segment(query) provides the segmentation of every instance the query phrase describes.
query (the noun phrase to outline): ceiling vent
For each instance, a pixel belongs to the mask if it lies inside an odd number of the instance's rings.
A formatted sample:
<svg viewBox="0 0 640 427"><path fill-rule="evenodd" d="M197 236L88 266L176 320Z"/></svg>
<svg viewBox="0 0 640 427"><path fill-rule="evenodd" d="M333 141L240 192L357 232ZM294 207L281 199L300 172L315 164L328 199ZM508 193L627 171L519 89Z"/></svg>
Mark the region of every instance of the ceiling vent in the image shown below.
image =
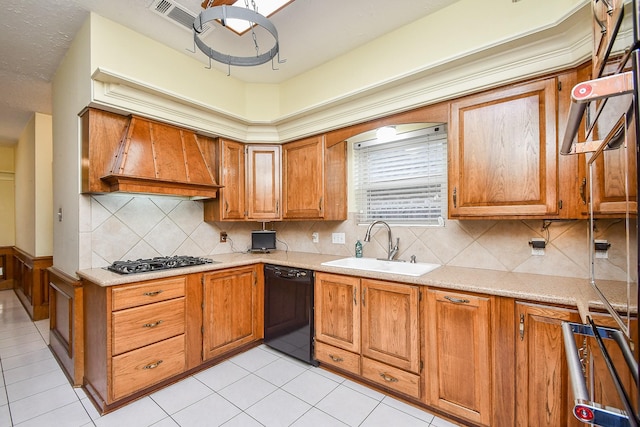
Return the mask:
<svg viewBox="0 0 640 427"><path fill-rule="evenodd" d="M156 13L164 17L170 21L190 31L193 31L193 23L197 16L198 15L172 0L154 0L148 8ZM205 24L201 33L204 34L212 27Z"/></svg>

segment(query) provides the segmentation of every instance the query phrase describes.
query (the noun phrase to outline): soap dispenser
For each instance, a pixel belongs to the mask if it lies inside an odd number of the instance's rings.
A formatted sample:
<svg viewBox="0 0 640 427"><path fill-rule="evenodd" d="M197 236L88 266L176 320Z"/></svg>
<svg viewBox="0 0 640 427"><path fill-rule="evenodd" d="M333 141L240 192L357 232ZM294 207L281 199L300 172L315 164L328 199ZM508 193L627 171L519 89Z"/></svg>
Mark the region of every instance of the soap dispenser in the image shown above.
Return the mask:
<svg viewBox="0 0 640 427"><path fill-rule="evenodd" d="M355 245L355 254L356 258L362 258L363 254L363 249L362 244L360 240L357 240L356 244Z"/></svg>

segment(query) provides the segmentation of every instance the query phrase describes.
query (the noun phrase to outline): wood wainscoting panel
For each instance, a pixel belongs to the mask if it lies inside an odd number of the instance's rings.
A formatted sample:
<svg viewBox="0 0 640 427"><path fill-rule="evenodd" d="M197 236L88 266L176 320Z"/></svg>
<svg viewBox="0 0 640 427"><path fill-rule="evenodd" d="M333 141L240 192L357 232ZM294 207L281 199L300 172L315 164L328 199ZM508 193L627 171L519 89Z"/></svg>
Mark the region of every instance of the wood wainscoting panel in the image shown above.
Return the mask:
<svg viewBox="0 0 640 427"><path fill-rule="evenodd" d="M81 386L84 373L84 341L83 318L83 290L81 281L64 273L54 267L49 267L48 271L49 283L49 304L50 324L49 347L63 368L72 385L77 387Z"/></svg>

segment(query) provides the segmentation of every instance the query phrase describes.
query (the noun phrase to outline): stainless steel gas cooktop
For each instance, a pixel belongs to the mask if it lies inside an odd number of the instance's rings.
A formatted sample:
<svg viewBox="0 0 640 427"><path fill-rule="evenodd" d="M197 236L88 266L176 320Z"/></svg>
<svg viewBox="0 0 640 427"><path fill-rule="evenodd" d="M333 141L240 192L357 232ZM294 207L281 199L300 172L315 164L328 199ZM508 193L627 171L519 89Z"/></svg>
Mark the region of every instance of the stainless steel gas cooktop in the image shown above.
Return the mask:
<svg viewBox="0 0 640 427"><path fill-rule="evenodd" d="M148 259L144 259L121 261L116 261L106 268L109 270L121 274L129 274L154 271L191 266L213 263L211 259L199 257L185 256L174 256L170 257L156 257Z"/></svg>

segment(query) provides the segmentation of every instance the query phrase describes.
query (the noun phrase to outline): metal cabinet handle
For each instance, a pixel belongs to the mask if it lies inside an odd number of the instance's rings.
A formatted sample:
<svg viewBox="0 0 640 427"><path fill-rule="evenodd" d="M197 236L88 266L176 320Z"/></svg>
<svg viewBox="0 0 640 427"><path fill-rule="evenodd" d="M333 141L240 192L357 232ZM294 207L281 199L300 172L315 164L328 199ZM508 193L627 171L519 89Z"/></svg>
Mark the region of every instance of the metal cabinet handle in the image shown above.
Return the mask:
<svg viewBox="0 0 640 427"><path fill-rule="evenodd" d="M583 204L586 204L587 201L586 196L586 186L587 182L586 178L583 178L580 187L580 191L579 191L581 199Z"/></svg>
<svg viewBox="0 0 640 427"><path fill-rule="evenodd" d="M453 207L456 208L457 208L457 189L458 188L454 187L452 196L453 202Z"/></svg>
<svg viewBox="0 0 640 427"><path fill-rule="evenodd" d="M445 296L444 298L453 303L460 304L466 304L470 302L468 299L465 299L448 296Z"/></svg>
<svg viewBox="0 0 640 427"><path fill-rule="evenodd" d="M357 306L357 289L358 288L354 287L353 292L353 298L354 306Z"/></svg>
<svg viewBox="0 0 640 427"><path fill-rule="evenodd" d="M157 296L159 294L163 292L163 290L158 290L156 291L148 292L144 292L143 295L146 296L152 297L153 296Z"/></svg>
<svg viewBox="0 0 640 427"><path fill-rule="evenodd" d="M389 382L394 383L399 381L398 379L383 372L379 375L387 382Z"/></svg>
<svg viewBox="0 0 640 427"><path fill-rule="evenodd" d="M520 314L519 331L520 340L522 341L524 340L525 326L525 318L524 314Z"/></svg>
<svg viewBox="0 0 640 427"><path fill-rule="evenodd" d="M153 323L147 323L143 324L143 327L148 328L153 328L163 323L163 320L159 320Z"/></svg>
<svg viewBox="0 0 640 427"><path fill-rule="evenodd" d="M342 362L344 361L343 358L335 356L331 354L329 354L329 357L335 362Z"/></svg>
<svg viewBox="0 0 640 427"><path fill-rule="evenodd" d="M143 367L143 369L154 369L158 367L163 361L164 360L158 360L157 362L149 364Z"/></svg>
<svg viewBox="0 0 640 427"><path fill-rule="evenodd" d="M365 302L366 294L366 289L368 288L363 288L362 295L362 303L363 307L366 306L366 300Z"/></svg>

